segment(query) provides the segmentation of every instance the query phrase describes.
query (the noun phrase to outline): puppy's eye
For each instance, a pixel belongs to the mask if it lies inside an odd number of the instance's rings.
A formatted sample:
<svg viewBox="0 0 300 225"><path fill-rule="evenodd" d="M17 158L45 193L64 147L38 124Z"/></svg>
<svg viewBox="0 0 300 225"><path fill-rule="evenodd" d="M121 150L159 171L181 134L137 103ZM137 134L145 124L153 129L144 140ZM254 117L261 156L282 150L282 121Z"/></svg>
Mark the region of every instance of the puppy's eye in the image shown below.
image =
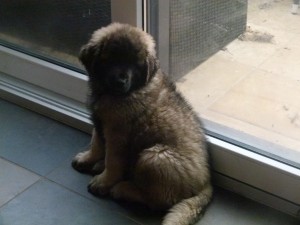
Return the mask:
<svg viewBox="0 0 300 225"><path fill-rule="evenodd" d="M104 53L105 54L101 54L99 58L102 64L103 63L104 63L108 61L109 57L109 55Z"/></svg>

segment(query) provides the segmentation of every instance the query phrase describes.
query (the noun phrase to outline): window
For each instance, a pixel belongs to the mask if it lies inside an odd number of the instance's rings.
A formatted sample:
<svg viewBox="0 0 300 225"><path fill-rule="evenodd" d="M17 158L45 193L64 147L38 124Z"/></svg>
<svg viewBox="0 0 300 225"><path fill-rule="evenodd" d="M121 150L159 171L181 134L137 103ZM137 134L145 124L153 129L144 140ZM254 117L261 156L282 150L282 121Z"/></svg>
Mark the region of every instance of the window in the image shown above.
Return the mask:
<svg viewBox="0 0 300 225"><path fill-rule="evenodd" d="M297 58L299 38L298 17L289 12L291 5L289 1L262 3L258 1L251 1L247 11L247 1L228 1L221 3L213 1L192 1L188 3L180 1L170 1L169 12L170 16L169 31L170 29L168 68L169 72L178 82L178 86L192 102L205 120L210 133L219 134L251 146L255 146L257 151L262 149L277 159L299 168L300 164L300 136L299 104L295 96L299 96L300 63L292 59Z"/></svg>
<svg viewBox="0 0 300 225"><path fill-rule="evenodd" d="M88 131L90 127L89 116L85 106L87 91L87 78L82 67L78 61L77 56L81 46L86 43L93 31L114 21L125 22L142 28L142 1L131 0L122 2L116 0L88 1L57 1L15 0L2 3L0 11L0 74L0 92L2 97L18 103L25 107L36 110L63 122L74 124L75 120L79 128Z"/></svg>
<svg viewBox="0 0 300 225"><path fill-rule="evenodd" d="M279 208L279 204L286 202L280 209L297 216L300 201L298 191L300 187L299 179L300 159L300 136L299 115L300 105L297 96L300 96L300 63L292 59L299 58L300 43L299 39L300 25L299 15L291 14L292 6L292 1L248 1L244 0L216 1L186 1L172 0L164 4L169 20L168 27L160 30L169 30L169 36L152 27L158 39L167 38L168 42L167 56L163 64L176 81L179 88L191 103L202 118L211 142L214 146L212 151L215 176L216 180L239 192L248 195L250 188L252 197L258 199L258 192L268 193L269 203L275 207ZM165 15L158 14L158 21L164 21ZM237 189L235 181L243 182L242 189L240 182ZM281 201L274 202L275 196ZM290 174L286 178L283 174Z"/></svg>
<svg viewBox="0 0 300 225"><path fill-rule="evenodd" d="M300 107L298 99L300 87L300 65L298 61L300 54L300 25L299 14L292 14L292 1L287 0L279 1L253 1L241 0L217 1L142 0L136 1L77 1L46 1L42 3L34 0L21 1L15 0L3 4L0 10L0 96L87 131L91 129L88 113L85 108L87 89L87 79L76 57L79 47L85 43L92 31L113 21L129 23L142 28L153 35L157 43L158 54L162 67L177 83L178 87L192 104L203 120L212 148L213 171L215 183L295 216L299 215L300 205Z"/></svg>
<svg viewBox="0 0 300 225"><path fill-rule="evenodd" d="M0 38L3 44L30 54L35 55L43 56L43 59L50 60L54 60L58 63L62 63L78 67L80 67L77 57L80 46L87 41L92 31L102 26L108 25L111 21L110 1L106 0L100 1L69 1L38 1L32 0L30 1L9 1L3 3L0 11L1 19L0 25L1 29Z"/></svg>

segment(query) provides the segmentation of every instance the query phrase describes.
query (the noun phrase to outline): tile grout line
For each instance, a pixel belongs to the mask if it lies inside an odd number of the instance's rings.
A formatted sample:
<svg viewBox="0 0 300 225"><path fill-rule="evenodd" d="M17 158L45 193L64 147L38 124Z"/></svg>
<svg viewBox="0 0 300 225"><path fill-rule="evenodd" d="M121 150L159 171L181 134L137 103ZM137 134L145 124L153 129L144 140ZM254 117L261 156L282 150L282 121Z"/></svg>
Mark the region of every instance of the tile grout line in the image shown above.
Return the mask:
<svg viewBox="0 0 300 225"><path fill-rule="evenodd" d="M28 172L29 172L39 177L43 177L44 176L32 170L30 170L30 169L16 163L17 162L11 161L12 160L6 158L2 156L0 156L0 160L1 159L11 164L27 171Z"/></svg>
<svg viewBox="0 0 300 225"><path fill-rule="evenodd" d="M43 179L42 178L41 175L38 180L34 182L23 190L15 195L15 196L6 202L1 206L0 207L0 212L2 208L3 208L12 201L19 196L29 189L34 185Z"/></svg>
<svg viewBox="0 0 300 225"><path fill-rule="evenodd" d="M38 180L38 181L45 180L57 185L62 188L71 192L87 200L96 204L98 204L98 202L97 201L90 198L82 194L81 193L69 188L70 187L65 186L62 184L58 183L53 180L50 179L46 177L40 177L43 178ZM126 218L131 220L136 223L140 225L144 225L143 224L137 221L133 218L129 217L128 215L124 214L121 212L116 211L112 209L106 208L104 208L104 210L116 213Z"/></svg>
<svg viewBox="0 0 300 225"><path fill-rule="evenodd" d="M293 37L292 37L283 44L282 44L281 48L280 46L276 48L274 52L267 57L269 58L267 58L257 65L256 66L250 65L247 64L242 62L237 62L243 65L252 67L251 71L243 76L235 82L229 87L228 87L226 91L225 91L213 101L205 107L204 111L210 110L209 109L210 105L211 106L227 93L239 83L247 77L254 73L255 71L260 70L266 72L270 72L261 68L261 65L268 61L272 57L279 51L283 49L285 45L289 43L292 39L294 39L296 34L293 34ZM243 49L247 47L245 45L245 47ZM255 25L254 23L253 25ZM222 51L221 49L220 51Z"/></svg>
<svg viewBox="0 0 300 225"><path fill-rule="evenodd" d="M94 203L97 204L97 201L96 201L85 196L65 186L47 178L48 177L40 176L39 175L39 179L34 182L23 190L17 194L12 198L0 206L0 211L7 205L25 192L29 190L30 188L43 180L44 180L57 185L62 188L89 201ZM144 225L133 218L129 217L129 216L117 211L115 211L111 209L104 208L105 211L109 211L117 214L123 217L132 221L137 224L142 225ZM0 158L2 158L1 156Z"/></svg>

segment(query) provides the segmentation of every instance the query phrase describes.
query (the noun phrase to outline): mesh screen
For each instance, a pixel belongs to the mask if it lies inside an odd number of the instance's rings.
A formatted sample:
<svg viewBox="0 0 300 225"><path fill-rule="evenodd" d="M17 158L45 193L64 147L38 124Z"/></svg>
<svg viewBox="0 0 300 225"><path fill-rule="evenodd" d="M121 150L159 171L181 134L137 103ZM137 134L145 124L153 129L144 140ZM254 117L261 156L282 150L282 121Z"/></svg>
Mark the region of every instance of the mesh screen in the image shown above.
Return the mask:
<svg viewBox="0 0 300 225"><path fill-rule="evenodd" d="M247 0L192 0L188 1L176 0L170 0L170 70L173 77L177 79L198 65L210 56L221 49L244 31L246 27L247 5Z"/></svg>

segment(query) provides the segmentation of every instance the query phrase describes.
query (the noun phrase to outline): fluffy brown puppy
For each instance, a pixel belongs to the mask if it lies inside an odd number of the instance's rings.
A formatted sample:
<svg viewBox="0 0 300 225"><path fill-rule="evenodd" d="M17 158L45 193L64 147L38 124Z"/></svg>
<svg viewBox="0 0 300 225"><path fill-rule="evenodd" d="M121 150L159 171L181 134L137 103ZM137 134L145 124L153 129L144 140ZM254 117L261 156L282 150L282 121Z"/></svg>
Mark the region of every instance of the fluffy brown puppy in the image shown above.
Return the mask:
<svg viewBox="0 0 300 225"><path fill-rule="evenodd" d="M175 85L160 70L156 56L154 41L151 36L139 29L128 25L115 23L95 31L90 41L81 49L80 58L88 73L91 91L90 102L90 107L95 128L93 134L91 147L88 151L78 154L73 161L73 167L81 172L99 173L91 181L88 187L89 191L96 195L103 195L110 194L113 198L143 203L154 209L170 209L162 224L167 225L185 225L194 223L210 200L212 195L205 137L199 120L190 106L176 89Z"/></svg>

